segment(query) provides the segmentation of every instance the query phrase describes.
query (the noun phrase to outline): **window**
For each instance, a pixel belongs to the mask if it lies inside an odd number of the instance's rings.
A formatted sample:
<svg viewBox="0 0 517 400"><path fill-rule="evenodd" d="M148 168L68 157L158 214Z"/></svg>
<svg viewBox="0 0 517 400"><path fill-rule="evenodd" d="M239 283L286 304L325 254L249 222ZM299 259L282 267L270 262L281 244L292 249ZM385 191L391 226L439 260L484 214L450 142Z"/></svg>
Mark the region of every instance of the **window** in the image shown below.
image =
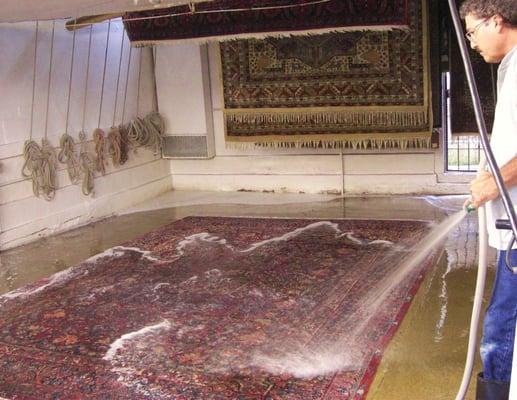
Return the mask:
<svg viewBox="0 0 517 400"><path fill-rule="evenodd" d="M475 133L453 133L451 128L452 124L451 122L452 118L450 92L450 81L451 77L450 72L443 72L442 77L442 123L444 143L445 172L453 171L460 172L476 172L481 156L482 151L482 146L479 134Z"/></svg>

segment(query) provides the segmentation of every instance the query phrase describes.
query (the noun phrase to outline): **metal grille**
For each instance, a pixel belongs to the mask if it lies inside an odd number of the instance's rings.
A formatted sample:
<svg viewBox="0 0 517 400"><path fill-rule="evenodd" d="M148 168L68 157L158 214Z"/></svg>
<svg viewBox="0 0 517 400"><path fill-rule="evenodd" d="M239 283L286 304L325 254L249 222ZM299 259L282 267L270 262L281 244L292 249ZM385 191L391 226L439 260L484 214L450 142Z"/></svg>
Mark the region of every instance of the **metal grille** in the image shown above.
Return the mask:
<svg viewBox="0 0 517 400"><path fill-rule="evenodd" d="M206 136L167 136L164 138L163 151L163 158L208 158L209 154Z"/></svg>
<svg viewBox="0 0 517 400"><path fill-rule="evenodd" d="M447 170L450 171L476 172L479 163L482 150L481 144L479 136L465 135L450 135L447 141L446 162Z"/></svg>
<svg viewBox="0 0 517 400"><path fill-rule="evenodd" d="M442 124L444 135L443 135L445 147L444 155L445 159L445 171L470 172L476 172L480 159L482 151L481 141L478 134L453 134L451 130L451 118L454 118L451 114L450 83L450 73L445 71L442 75Z"/></svg>

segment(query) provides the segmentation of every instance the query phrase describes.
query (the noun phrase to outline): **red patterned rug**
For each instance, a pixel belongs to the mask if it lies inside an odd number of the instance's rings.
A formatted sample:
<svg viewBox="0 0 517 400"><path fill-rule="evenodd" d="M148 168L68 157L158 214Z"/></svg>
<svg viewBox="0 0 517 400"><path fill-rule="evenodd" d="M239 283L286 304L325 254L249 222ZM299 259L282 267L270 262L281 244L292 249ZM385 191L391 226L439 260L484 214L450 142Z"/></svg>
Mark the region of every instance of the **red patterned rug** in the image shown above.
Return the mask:
<svg viewBox="0 0 517 400"><path fill-rule="evenodd" d="M416 221L326 220L189 217L149 233L122 246L113 248L78 265L44 280L0 297L0 396L17 399L361 399L365 396L383 352L408 307L426 268L434 262L432 257L416 268L389 292L381 290L397 275L398 267L411 248L429 229L428 223Z"/></svg>
<svg viewBox="0 0 517 400"><path fill-rule="evenodd" d="M172 41L200 38L226 38L246 34L255 34L277 32L311 32L312 30L367 27L382 28L408 25L408 0L276 0L215 0L165 8L127 13L122 17L130 40L134 44L156 44Z"/></svg>

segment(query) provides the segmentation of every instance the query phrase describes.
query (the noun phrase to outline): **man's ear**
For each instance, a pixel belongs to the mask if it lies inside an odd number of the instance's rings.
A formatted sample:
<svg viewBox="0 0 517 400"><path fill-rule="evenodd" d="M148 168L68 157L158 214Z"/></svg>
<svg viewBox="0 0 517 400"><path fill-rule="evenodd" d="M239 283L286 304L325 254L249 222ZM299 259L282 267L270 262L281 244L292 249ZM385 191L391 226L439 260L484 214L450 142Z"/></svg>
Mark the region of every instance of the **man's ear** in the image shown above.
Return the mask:
<svg viewBox="0 0 517 400"><path fill-rule="evenodd" d="M501 15L497 14L492 17L492 18L495 23L495 27L498 33L499 33L504 26L504 19Z"/></svg>

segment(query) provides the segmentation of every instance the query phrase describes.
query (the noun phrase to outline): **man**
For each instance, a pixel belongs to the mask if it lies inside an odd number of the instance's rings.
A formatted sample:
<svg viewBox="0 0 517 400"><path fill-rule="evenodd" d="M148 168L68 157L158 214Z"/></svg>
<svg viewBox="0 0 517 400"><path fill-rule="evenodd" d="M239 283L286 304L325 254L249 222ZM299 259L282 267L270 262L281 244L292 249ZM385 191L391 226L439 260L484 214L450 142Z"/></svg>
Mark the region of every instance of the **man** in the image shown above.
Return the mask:
<svg viewBox="0 0 517 400"><path fill-rule="evenodd" d="M489 63L499 63L497 87L498 95L491 141L491 146L502 176L513 202L517 207L517 0L465 0L461 6L460 12L466 23L466 36L471 46L475 50ZM497 271L491 301L485 316L480 353L483 365L483 373L478 376L477 399L508 399L517 312L517 277L505 265L506 250L512 235L510 231L499 230L495 229L495 220L501 218L507 219L498 189L490 172L482 171L471 183L471 203L476 207L486 204L489 244L498 250ZM512 265L517 266L517 249L515 245L511 253Z"/></svg>

